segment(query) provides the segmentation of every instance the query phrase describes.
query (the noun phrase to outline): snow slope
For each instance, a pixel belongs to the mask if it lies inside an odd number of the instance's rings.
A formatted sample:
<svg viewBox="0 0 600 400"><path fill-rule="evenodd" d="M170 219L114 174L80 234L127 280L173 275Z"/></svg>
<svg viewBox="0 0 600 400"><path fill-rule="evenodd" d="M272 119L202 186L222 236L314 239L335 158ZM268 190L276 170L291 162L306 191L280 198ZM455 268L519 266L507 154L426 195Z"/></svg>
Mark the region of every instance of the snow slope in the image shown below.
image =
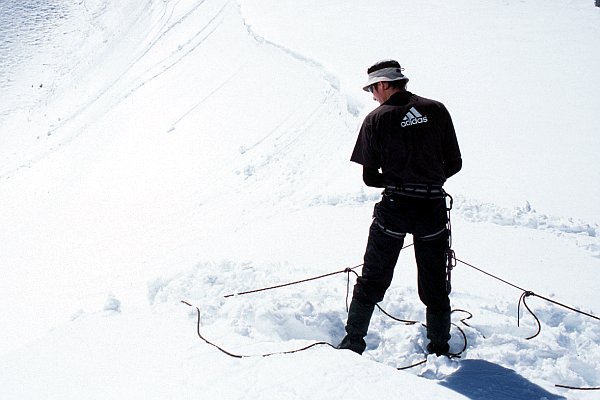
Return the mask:
<svg viewBox="0 0 600 400"><path fill-rule="evenodd" d="M533 297L526 300L543 325L539 337L527 340L537 329L534 319L523 312L517 328L517 306L521 291L459 263L454 272L453 307L473 313L467 327L459 321L468 314L456 311L452 319L465 333L468 346L461 360L429 357L427 363L401 372L394 369L421 361L426 338L422 325L402 325L379 313L374 316L363 358L324 346L293 354L235 359L222 354L196 337L196 312L181 299L201 308L203 333L230 351L249 355L289 350L321 340L336 343L343 335L347 278L343 274L267 292L229 298L225 295L337 271L361 263L372 207L380 194L362 185L359 166L347 162L363 116L376 105L360 89L366 67L379 58L396 57L405 65L412 91L444 101L454 116L466 168L447 187L454 196L453 231L457 257L534 292L598 316L600 304L596 288L600 266L599 221L596 154L599 149L597 119L600 55L591 39L600 33L600 11L585 1L428 2L339 2L243 0L137 0L123 4L109 0L88 0L75 4L8 1L1 4L0 199L0 254L3 273L0 288L0 397L9 399L70 398L363 398L371 395L381 398L594 399L599 392L561 389L554 384L600 387L599 321ZM410 248L401 255L395 279L381 306L400 318L424 320L424 311L415 291L415 268ZM464 343L458 328L453 329L452 348L458 352Z"/></svg>
<svg viewBox="0 0 600 400"><path fill-rule="evenodd" d="M451 183L453 189L483 201L509 207L522 206L527 200L536 208L555 215L581 218L588 222L598 223L600 214L600 191L594 183L600 181L600 170L594 167L599 146L600 122L597 118L600 58L592 40L598 36L598 9L585 1L536 0L503 2L459 0L448 4L442 1L429 1L418 5L404 1L392 3L387 1L361 2L305 0L299 3L291 0L254 0L242 2L246 22L263 36L318 61L340 80L343 92L359 99L364 113L374 107L369 97L360 92L367 67L377 60L393 57L399 59L410 81L408 90L442 100L450 110L461 137L461 149L471 157L465 159L465 169Z"/></svg>

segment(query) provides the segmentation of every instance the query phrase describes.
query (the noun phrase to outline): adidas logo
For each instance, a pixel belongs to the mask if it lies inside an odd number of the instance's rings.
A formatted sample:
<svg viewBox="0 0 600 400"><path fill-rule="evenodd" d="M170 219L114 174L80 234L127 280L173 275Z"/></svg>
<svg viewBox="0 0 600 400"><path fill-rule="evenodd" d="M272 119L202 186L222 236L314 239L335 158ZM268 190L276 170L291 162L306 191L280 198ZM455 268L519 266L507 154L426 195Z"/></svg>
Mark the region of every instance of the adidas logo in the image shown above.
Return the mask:
<svg viewBox="0 0 600 400"><path fill-rule="evenodd" d="M407 113L403 119L401 126L404 127L427 122L427 116L424 116L417 111L414 107L411 107L411 108Z"/></svg>

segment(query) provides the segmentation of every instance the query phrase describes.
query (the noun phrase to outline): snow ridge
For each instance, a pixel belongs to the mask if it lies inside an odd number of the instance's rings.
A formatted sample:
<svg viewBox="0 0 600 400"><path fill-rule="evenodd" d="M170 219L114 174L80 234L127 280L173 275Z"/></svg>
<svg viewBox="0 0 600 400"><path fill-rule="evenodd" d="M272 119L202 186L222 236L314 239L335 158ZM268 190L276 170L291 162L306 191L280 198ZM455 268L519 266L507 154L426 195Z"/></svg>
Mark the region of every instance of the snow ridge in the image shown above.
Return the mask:
<svg viewBox="0 0 600 400"><path fill-rule="evenodd" d="M320 71L322 78L330 84L332 88L339 92L340 92L340 82L338 77L333 73L327 70L321 63L294 50L281 44L271 41L257 33L242 15L243 23L251 37L258 43L268 45L278 49L289 55L293 58L305 64L309 67ZM349 96L346 96L347 110L353 117L358 117L360 112L360 108L356 102Z"/></svg>

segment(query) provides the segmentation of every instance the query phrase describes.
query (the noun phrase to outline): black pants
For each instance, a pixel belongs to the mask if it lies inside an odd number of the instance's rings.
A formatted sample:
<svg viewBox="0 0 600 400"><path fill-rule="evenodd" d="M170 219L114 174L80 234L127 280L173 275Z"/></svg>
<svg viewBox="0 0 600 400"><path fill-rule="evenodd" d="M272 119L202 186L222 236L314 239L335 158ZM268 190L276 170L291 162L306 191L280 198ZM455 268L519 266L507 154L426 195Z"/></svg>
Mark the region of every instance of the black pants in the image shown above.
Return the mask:
<svg viewBox="0 0 600 400"><path fill-rule="evenodd" d="M353 297L365 304L375 304L381 301L392 280L394 269L404 242L405 233L413 234L414 250L418 271L418 291L420 299L431 312L445 312L450 310L450 303L446 287L446 266L448 243L446 204L444 199L427 199L415 198L399 195L384 195L382 201L375 206L373 223L371 224L361 277L358 278L354 290Z"/></svg>

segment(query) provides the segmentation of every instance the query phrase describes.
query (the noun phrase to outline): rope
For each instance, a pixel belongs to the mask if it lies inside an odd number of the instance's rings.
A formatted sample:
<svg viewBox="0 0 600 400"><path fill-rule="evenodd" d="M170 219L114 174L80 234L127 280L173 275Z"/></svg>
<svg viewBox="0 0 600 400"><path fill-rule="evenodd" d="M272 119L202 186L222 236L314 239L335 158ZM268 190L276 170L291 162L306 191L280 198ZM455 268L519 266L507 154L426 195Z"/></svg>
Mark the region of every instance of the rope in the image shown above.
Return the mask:
<svg viewBox="0 0 600 400"><path fill-rule="evenodd" d="M473 314L470 312L466 310L462 309L455 309L451 311L452 313L457 312L462 312L467 314L467 317L460 319L460 322L469 327L472 327L467 323L465 321L470 319L473 318Z"/></svg>
<svg viewBox="0 0 600 400"><path fill-rule="evenodd" d="M577 387L555 384L555 387L564 388L564 389L581 390L585 391L600 390L600 387Z"/></svg>
<svg viewBox="0 0 600 400"><path fill-rule="evenodd" d="M391 315L386 311L378 304L374 305L385 315L392 319L393 320L404 323L408 325L413 325L418 323L420 321L408 320L404 320ZM356 272L356 271L349 269L344 270L348 273L347 285L346 300L346 310L348 311L349 307L348 305L350 282L350 273L355 273L356 277L360 276Z"/></svg>
<svg viewBox="0 0 600 400"><path fill-rule="evenodd" d="M562 307L575 312L589 317L600 321L600 317L590 314L566 305L550 299L546 297L539 295L535 293L531 292L531 295L535 296L542 299L554 304Z"/></svg>
<svg viewBox="0 0 600 400"><path fill-rule="evenodd" d="M518 328L521 325L519 324L520 318L520 308L521 302L522 302L524 306L534 318L536 321L538 328L537 332L532 336L526 338L526 340L529 340L534 338L538 336L541 331L541 325L540 321L537 317L528 306L525 301L526 297L534 295L534 293L530 291L525 291L521 296L519 300L518 306L517 317L517 324Z"/></svg>
<svg viewBox="0 0 600 400"><path fill-rule="evenodd" d="M307 282L331 276L338 274L347 272L349 270L353 270L363 266L365 264L360 264L353 267L347 268L343 270L338 271L322 275L287 283L277 285L269 287L261 288L238 293L230 294L223 296L226 298L254 293L271 290L284 287Z"/></svg>
<svg viewBox="0 0 600 400"><path fill-rule="evenodd" d="M236 296L244 295L281 288L307 282L320 279L342 273L346 273L350 270L351 271L363 266L365 264L360 264L355 266L346 268L342 270L337 271L321 275L300 280L277 285L242 292L225 295L224 298L228 298ZM414 244L410 243L412 244L405 245L401 250L411 247Z"/></svg>
<svg viewBox="0 0 600 400"><path fill-rule="evenodd" d="M452 323L460 332L463 337L464 343L463 348L457 353L455 353L451 354L455 357L458 357L466 350L468 345L467 340L467 338L465 332L456 324ZM471 327L464 321L470 319L474 316L471 312L461 309L455 309L451 311L451 314L457 312L463 312L467 314L467 317L458 320L466 326Z"/></svg>
<svg viewBox="0 0 600 400"><path fill-rule="evenodd" d="M180 302L196 309L197 315L197 320L196 333L201 340L217 349L221 352L233 358L264 357L273 355L297 353L319 345L326 345L336 349L331 343L320 341L298 349L279 352L250 355L242 355L231 352L218 345L204 337L200 331L201 323L201 313L199 308L186 301L183 300ZM364 265L360 264L353 267L348 267L342 270L314 277L278 285L223 296L226 298L265 291L297 284L319 279L342 273L347 273L348 277L347 281L346 304L348 310L348 303L350 288L350 274L354 273L358 278L359 274L354 270ZM452 324L457 328L463 337L464 345L462 349L456 353L450 353L446 356L450 358L460 358L460 355L467 349L467 340L466 335L462 329L456 324ZM387 312L378 304L376 304L377 308L386 316L396 321L411 325L418 323L420 321L404 320L396 317ZM426 359L415 364L403 367L398 367L397 370L404 370L421 365L427 361ZM451 312L459 311L466 312L469 316L460 320L461 322L468 326L463 320L472 318L472 314L464 310L454 310ZM403 249L414 245L410 244L403 247ZM421 324L425 327L427 325Z"/></svg>
<svg viewBox="0 0 600 400"><path fill-rule="evenodd" d="M600 320L600 318L596 316L571 307L567 305L537 294L532 291L526 290L516 285L471 264L459 259L455 260L478 271L523 292L520 297L518 305L517 316L517 327L520 323L520 306L522 302L524 306L534 318L537 324L537 332L533 335L525 339L528 340L535 338L541 333L541 323L539 319L526 303L526 297L535 296L561 307L597 320ZM600 390L600 387L579 387L555 384L555 387L574 390L580 390L589 391ZM464 321L460 321L468 325Z"/></svg>
<svg viewBox="0 0 600 400"><path fill-rule="evenodd" d="M274 355L280 355L297 353L318 346L323 345L331 347L335 349L337 347L328 342L322 341L315 342L311 344L297 349L277 352L248 355L237 354L229 351L209 340L203 336L200 329L201 325L201 312L199 308L186 301L182 300L181 303L196 309L197 316L196 331L198 337L207 344L215 348L224 354L230 357L239 359L243 358L262 357L266 357ZM450 359L455 358L460 358L460 355L466 350L467 344L466 336L463 330L454 323L453 324L460 332L463 337L464 343L463 349L457 353L452 353L446 354ZM427 359L408 366L400 367L395 368L398 370L406 370L423 364L427 362ZM394 319L399 320L385 312L384 313ZM470 316L465 319L472 317L471 313L467 312ZM461 310L454 310L451 312L458 311L467 311ZM465 323L462 319L461 322Z"/></svg>
<svg viewBox="0 0 600 400"><path fill-rule="evenodd" d="M414 364L403 367L398 367L395 369L400 370L405 370L410 369L423 364L427 362L427 359L420 361Z"/></svg>
<svg viewBox="0 0 600 400"><path fill-rule="evenodd" d="M525 292L526 290L515 285L494 275L483 270L471 264L457 258L456 257L456 261L468 266L495 279L496 279L506 284L522 291Z"/></svg>
<svg viewBox="0 0 600 400"><path fill-rule="evenodd" d="M502 282L519 290L523 292L521 299L528 310L533 314L524 301L524 297L535 296L554 304L575 312L589 317L600 321L600 317L587 313L564 304L550 299L541 295L539 295L533 292L522 288L497 276L485 271L484 270L462 260L457 259L455 260L459 262L472 268L493 278Z"/></svg>
<svg viewBox="0 0 600 400"><path fill-rule="evenodd" d="M519 300L517 314L517 325L520 326L520 309L521 303L535 319L538 327L537 332L533 335L525 339L528 340L535 338L541 333L541 324L538 318L529 307L526 302L526 298L532 296L538 297L551 303L597 320L600 320L597 316L582 311L527 290L460 259L453 257L455 262L459 262L484 274L521 291L522 293ZM197 334L202 341L216 348L223 353L231 357L237 358L258 357L256 356L265 357L273 355L290 354L306 350L319 345L325 345L334 348L337 347L328 342L320 341L298 349L285 351L252 355L241 355L230 352L210 341L203 336L200 331L201 321L199 308L183 300L181 302L191 307L196 308L197 314ZM260 292L294 285L320 279L342 273L348 273L346 299L346 307L348 311L348 304L350 288L350 273L354 273L358 277L358 273L354 270L364 265L363 263L358 265L330 273L283 284L226 295L224 297L226 298ZM464 346L459 352L446 354L450 358L460 358L460 355L468 348L467 338L465 332L456 324L452 323L459 331L463 338ZM383 314L396 321L411 325L418 323L418 321L404 320L396 317L390 314L377 304L376 306ZM576 387L557 384L555 386L560 388L576 390L600 390L600 387ZM463 312L467 313L467 317L460 319L460 322L466 326L470 327L466 320L471 319L474 315L468 311L460 309L455 309L450 312ZM427 363L426 359L408 366L395 368L398 370L405 370ZM403 247L404 249L414 244L410 244Z"/></svg>
<svg viewBox="0 0 600 400"><path fill-rule="evenodd" d="M230 352L210 341L203 336L200 331L201 321L201 316L200 309L196 306L194 306L188 302L181 300L182 303L187 305L196 309L197 313L197 334L201 340L210 345L214 347L223 353L233 358L241 358L262 357L266 357L274 355L290 354L299 352L304 351L316 346L322 345L326 345L335 348L335 346L327 342L322 341L316 342L304 347L297 349L285 351L250 355L243 355L237 354Z"/></svg>
<svg viewBox="0 0 600 400"><path fill-rule="evenodd" d="M467 346L467 338L465 332L456 324L452 323L452 325L456 327L459 331L463 338L464 343L463 347L459 352L455 353L449 353L445 355L450 359L461 358L462 353L466 350ZM418 366L423 364L427 362L427 358L416 363L406 366L395 368L398 370L407 370ZM459 309L451 310L451 313L458 312L466 312L469 316L460 320L464 325L470 326L463 321L472 317L471 313L467 311ZM396 318L390 316L392 319ZM423 323L422 326L426 327ZM385 314L389 316L386 312Z"/></svg>
<svg viewBox="0 0 600 400"><path fill-rule="evenodd" d="M376 307L385 315L395 321L404 323L407 325L413 325L419 323L419 321L409 320L404 320L393 316L387 312L378 304L376 304Z"/></svg>

